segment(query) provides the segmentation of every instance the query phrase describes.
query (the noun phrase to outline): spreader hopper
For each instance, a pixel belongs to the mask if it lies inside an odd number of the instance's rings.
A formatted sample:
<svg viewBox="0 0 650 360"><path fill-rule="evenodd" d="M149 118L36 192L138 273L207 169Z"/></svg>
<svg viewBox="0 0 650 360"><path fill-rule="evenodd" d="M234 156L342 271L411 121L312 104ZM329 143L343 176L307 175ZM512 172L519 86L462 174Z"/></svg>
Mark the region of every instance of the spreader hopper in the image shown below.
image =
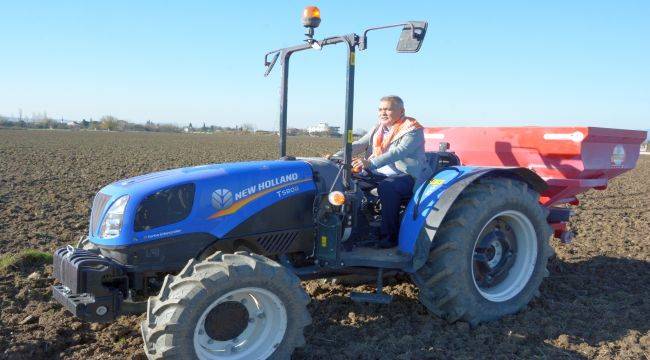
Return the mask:
<svg viewBox="0 0 650 360"><path fill-rule="evenodd" d="M534 171L544 179L549 186L540 199L543 205L548 206L564 203L577 203L576 195L592 188L602 190L606 188L609 180L635 167L639 154L639 146L647 137L646 131L625 130L593 127L447 127L445 128L426 128L425 133L427 151L437 150L442 142L448 143L450 147L459 157L463 165L484 166L525 167Z"/></svg>

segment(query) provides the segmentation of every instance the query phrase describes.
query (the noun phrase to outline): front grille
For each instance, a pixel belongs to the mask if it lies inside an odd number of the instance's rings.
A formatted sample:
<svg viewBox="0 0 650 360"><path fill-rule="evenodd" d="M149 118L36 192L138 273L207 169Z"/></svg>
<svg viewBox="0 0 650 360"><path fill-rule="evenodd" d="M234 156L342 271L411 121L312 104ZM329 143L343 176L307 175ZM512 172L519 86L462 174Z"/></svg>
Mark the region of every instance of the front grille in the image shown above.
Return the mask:
<svg viewBox="0 0 650 360"><path fill-rule="evenodd" d="M93 203L91 212L90 227L90 235L96 235L97 229L100 224L99 223L100 217L108 201L110 200L111 196L99 192L95 197Z"/></svg>
<svg viewBox="0 0 650 360"><path fill-rule="evenodd" d="M299 232L297 231L287 231L283 232L265 235L257 239L258 244L262 246L267 252L273 254L277 253L281 253L285 251L291 246L293 242L296 238Z"/></svg>

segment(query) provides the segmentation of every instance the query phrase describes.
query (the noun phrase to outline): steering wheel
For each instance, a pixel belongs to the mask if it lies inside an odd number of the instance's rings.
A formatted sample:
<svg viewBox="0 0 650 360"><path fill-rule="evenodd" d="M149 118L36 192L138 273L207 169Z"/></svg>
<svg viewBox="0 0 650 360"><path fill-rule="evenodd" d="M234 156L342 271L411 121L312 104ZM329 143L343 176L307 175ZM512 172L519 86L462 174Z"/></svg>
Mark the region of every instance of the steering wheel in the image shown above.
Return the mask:
<svg viewBox="0 0 650 360"><path fill-rule="evenodd" d="M381 174L374 173L370 171L364 170L360 172L354 173L353 172L352 177L356 179L361 180L367 183L371 183L376 184L385 179L386 177L385 175Z"/></svg>

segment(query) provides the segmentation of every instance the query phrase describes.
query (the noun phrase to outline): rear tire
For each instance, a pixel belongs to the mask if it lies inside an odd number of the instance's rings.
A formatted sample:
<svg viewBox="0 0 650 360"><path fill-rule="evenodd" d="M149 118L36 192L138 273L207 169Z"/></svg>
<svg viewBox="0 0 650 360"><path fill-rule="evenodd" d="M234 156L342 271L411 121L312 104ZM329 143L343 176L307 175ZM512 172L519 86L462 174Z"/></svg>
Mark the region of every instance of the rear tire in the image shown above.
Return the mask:
<svg viewBox="0 0 650 360"><path fill-rule="evenodd" d="M255 358L288 359L295 348L305 344L303 329L312 322L306 306L310 300L297 277L286 268L269 259L259 255L241 252L226 254L219 252L202 261L190 260L177 276L167 275L159 295L148 299L147 318L140 324L148 359L244 359Z"/></svg>
<svg viewBox="0 0 650 360"><path fill-rule="evenodd" d="M494 320L521 310L539 293L538 289L544 277L548 276L547 262L553 251L548 242L552 230L546 221L547 210L538 203L539 194L528 188L526 183L514 179L489 177L479 179L464 190L452 206L436 233L428 259L424 266L410 276L419 289L419 299L430 312L451 322L463 320L475 325L481 322Z"/></svg>

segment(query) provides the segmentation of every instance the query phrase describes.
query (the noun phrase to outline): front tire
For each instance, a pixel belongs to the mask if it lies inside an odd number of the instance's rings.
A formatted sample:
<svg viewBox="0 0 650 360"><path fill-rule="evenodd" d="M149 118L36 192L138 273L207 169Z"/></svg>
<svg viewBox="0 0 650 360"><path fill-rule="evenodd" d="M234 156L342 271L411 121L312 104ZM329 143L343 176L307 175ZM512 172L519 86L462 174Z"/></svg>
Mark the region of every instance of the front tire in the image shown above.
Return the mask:
<svg viewBox="0 0 650 360"><path fill-rule="evenodd" d="M522 310L538 292L539 287L544 277L548 276L547 260L554 253L548 242L552 230L546 220L547 211L538 202L539 194L528 188L527 183L507 178L488 177L479 179L467 187L456 200L436 233L429 257L425 265L412 275L412 279L419 289L419 299L430 312L451 322L463 320L475 325L481 322L493 320Z"/></svg>
<svg viewBox="0 0 650 360"><path fill-rule="evenodd" d="M141 325L147 357L151 359L193 358L198 359L288 359L295 348L305 344L303 329L312 322L306 307L310 299L300 285L299 279L287 269L263 256L241 252L229 255L219 252L202 261L191 260L177 276L168 275L158 296L148 298L147 318Z"/></svg>

